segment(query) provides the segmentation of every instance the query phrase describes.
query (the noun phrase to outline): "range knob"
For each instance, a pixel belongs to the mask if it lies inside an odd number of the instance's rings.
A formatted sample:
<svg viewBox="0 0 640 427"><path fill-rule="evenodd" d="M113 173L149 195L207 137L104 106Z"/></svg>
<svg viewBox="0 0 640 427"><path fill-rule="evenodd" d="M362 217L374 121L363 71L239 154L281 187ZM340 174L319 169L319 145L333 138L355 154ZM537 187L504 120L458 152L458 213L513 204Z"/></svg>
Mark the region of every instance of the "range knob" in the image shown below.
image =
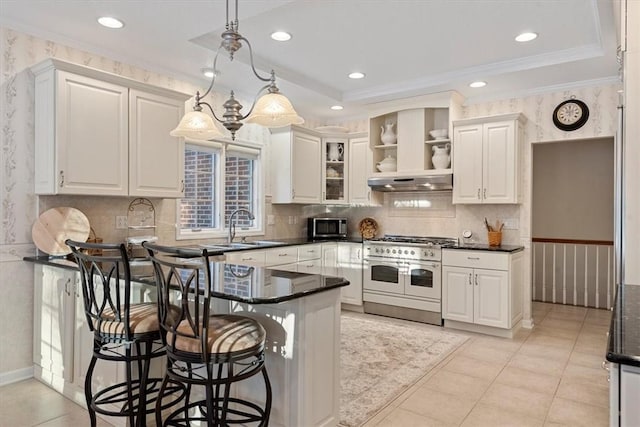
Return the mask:
<svg viewBox="0 0 640 427"><path fill-rule="evenodd" d="M392 253L395 254L396 252L395 248L394 250L393 248Z"/></svg>
<svg viewBox="0 0 640 427"><path fill-rule="evenodd" d="M434 251L429 251L429 256L433 257L434 255Z"/></svg>
<svg viewBox="0 0 640 427"><path fill-rule="evenodd" d="M385 252L390 253L390 250L388 249L385 250L387 251Z"/></svg>
<svg viewBox="0 0 640 427"><path fill-rule="evenodd" d="M408 250L404 250L404 254L408 254L410 252Z"/></svg>
<svg viewBox="0 0 640 427"><path fill-rule="evenodd" d="M415 254L415 251L413 250L412 249L410 253L412 254L410 255L413 255Z"/></svg>

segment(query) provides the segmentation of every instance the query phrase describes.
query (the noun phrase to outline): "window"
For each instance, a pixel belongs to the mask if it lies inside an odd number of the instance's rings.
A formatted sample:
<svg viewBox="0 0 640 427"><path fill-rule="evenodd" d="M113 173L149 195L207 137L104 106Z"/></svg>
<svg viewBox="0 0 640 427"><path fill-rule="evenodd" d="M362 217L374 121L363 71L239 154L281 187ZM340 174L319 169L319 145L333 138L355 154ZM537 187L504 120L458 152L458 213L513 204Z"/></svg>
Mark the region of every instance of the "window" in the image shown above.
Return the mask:
<svg viewBox="0 0 640 427"><path fill-rule="evenodd" d="M177 239L222 237L227 235L230 216L236 209L245 209L253 213L255 219L251 220L247 214L242 212L235 215L235 222L237 234L262 234L262 221L261 202L259 197L261 149L230 144L226 146L214 143L197 144L188 142L185 146L185 195L178 202L179 225L177 235Z"/></svg>

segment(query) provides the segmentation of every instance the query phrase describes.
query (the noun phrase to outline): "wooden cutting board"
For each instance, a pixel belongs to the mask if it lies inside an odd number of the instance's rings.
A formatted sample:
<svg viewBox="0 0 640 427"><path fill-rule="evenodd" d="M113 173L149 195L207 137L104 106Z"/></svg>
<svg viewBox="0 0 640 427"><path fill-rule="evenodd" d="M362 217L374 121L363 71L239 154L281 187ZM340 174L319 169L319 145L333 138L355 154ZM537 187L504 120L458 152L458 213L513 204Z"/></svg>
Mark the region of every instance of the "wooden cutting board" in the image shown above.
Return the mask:
<svg viewBox="0 0 640 427"><path fill-rule="evenodd" d="M56 207L43 212L36 221L32 228L32 238L37 248L41 251L50 255L65 255L71 253L71 249L64 243L67 239L70 239L82 242L86 241L90 232L90 224L87 218L80 210L70 207Z"/></svg>

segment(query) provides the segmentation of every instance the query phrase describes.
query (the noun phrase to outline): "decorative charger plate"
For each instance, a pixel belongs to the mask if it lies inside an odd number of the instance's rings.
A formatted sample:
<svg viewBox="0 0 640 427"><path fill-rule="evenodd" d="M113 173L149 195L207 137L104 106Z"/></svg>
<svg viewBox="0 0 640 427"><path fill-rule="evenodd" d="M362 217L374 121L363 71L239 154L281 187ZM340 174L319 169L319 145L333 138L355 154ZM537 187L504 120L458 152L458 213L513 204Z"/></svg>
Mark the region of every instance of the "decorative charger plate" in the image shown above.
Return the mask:
<svg viewBox="0 0 640 427"><path fill-rule="evenodd" d="M360 233L364 239L371 239L375 237L378 231L378 225L374 218L366 217L360 221L359 225L359 229Z"/></svg>
<svg viewBox="0 0 640 427"><path fill-rule="evenodd" d="M71 253L71 249L65 244L66 239L70 239L81 242L85 242L89 236L90 232L90 226L89 221L85 215L79 210L71 207L56 207L43 212L35 222L32 228L32 238L37 248L41 251L50 255L66 255Z"/></svg>

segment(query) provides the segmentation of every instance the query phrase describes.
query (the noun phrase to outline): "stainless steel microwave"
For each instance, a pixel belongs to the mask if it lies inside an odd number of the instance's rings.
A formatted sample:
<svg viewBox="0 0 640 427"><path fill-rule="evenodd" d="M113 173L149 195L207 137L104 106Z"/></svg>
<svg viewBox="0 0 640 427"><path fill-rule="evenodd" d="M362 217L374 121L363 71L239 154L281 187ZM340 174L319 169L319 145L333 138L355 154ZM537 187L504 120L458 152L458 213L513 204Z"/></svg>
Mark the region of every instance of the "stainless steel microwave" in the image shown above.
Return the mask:
<svg viewBox="0 0 640 427"><path fill-rule="evenodd" d="M308 218L307 229L308 239L322 239L343 238L347 237L347 218L337 218L317 217L315 218Z"/></svg>

